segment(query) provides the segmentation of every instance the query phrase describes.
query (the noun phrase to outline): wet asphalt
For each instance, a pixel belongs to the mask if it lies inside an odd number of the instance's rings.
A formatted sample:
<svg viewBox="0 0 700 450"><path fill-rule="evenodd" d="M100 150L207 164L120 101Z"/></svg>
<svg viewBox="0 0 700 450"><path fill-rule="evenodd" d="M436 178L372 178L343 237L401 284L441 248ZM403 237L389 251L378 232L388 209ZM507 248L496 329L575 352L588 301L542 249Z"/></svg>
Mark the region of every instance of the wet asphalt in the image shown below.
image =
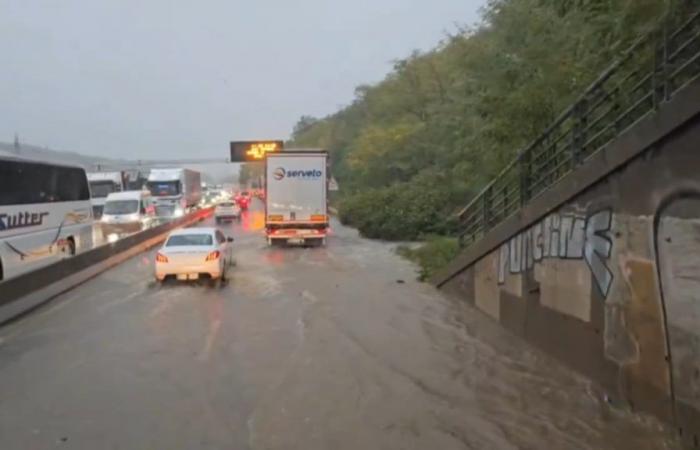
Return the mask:
<svg viewBox="0 0 700 450"><path fill-rule="evenodd" d="M155 249L131 259L63 295L41 309L0 329L0 449L359 449L678 449L674 433L651 418L635 415L605 402L597 387L548 356L528 346L476 310L443 296L432 287L416 281L416 267L394 254L394 245L361 239L355 231L335 224L326 248L268 248L261 233L263 216L258 206L238 222L219 227L234 239L236 263L225 286L210 286L207 282L156 284L151 273Z"/></svg>

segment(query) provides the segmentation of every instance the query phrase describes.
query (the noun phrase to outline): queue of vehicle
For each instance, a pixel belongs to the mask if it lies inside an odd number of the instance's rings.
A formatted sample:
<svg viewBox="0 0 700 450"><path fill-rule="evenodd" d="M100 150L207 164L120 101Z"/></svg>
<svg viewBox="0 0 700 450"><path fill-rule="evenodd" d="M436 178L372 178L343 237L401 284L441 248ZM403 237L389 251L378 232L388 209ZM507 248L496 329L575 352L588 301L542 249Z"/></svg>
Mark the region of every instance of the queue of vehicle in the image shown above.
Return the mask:
<svg viewBox="0 0 700 450"><path fill-rule="evenodd" d="M324 244L328 228L327 197L327 153L306 151L267 155L265 189L243 189L234 194L232 185L225 190L207 188L203 196L200 173L187 169L152 169L143 190L129 190L128 174L124 171L86 173L82 167L54 164L11 157L0 158L0 281L30 271L93 248L96 241L95 229L101 230L103 237L120 236L145 230L165 219L177 218L201 206L213 207L213 216L217 225L230 221L239 221L255 197L265 199L265 235L269 244L280 242L295 244ZM156 261L156 278L161 280L171 274L180 279L192 279L207 276L212 279L225 278L225 267L232 261L231 240L214 229L188 229L184 234L174 233L163 246ZM182 245L190 235L200 236L201 244ZM204 261L198 261L206 250Z"/></svg>

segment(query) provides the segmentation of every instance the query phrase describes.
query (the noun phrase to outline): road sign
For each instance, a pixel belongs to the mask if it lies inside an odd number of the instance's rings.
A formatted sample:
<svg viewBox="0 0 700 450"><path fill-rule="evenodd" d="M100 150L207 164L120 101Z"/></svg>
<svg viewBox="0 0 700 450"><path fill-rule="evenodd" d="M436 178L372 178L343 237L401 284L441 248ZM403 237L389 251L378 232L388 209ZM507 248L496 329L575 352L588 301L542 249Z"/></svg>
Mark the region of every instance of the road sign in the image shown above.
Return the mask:
<svg viewBox="0 0 700 450"><path fill-rule="evenodd" d="M328 187L329 191L337 191L339 190L339 186L335 178L333 177L332 176L329 182L329 186Z"/></svg>
<svg viewBox="0 0 700 450"><path fill-rule="evenodd" d="M267 153L279 152L283 150L284 142L280 140L273 140L271 141L234 141L230 143L231 162L243 162L262 161Z"/></svg>

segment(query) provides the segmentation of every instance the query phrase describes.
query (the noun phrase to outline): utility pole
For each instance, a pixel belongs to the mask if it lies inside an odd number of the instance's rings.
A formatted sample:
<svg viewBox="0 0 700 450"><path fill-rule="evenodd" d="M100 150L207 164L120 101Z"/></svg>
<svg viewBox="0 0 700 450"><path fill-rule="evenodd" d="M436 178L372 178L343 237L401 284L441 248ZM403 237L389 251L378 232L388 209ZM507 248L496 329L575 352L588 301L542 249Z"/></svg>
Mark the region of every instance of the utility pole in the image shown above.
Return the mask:
<svg viewBox="0 0 700 450"><path fill-rule="evenodd" d="M15 132L14 139L14 151L16 154L20 154L21 150L21 148L18 134L16 133Z"/></svg>

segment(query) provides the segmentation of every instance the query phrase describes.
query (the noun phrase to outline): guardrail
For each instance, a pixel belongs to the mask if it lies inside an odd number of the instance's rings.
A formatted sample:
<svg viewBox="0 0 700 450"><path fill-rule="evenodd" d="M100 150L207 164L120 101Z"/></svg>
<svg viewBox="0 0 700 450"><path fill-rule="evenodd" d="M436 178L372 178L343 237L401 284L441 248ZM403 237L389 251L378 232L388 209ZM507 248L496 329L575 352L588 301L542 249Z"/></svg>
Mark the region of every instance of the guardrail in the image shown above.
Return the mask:
<svg viewBox="0 0 700 450"><path fill-rule="evenodd" d="M517 212L523 206L572 171L630 127L658 109L660 104L667 101L688 84L700 76L700 10L681 23L669 17L661 28L641 38L594 82L575 103L562 113L544 133L527 147L464 208L458 214L460 225L460 245L465 246L474 242L496 225Z"/></svg>
<svg viewBox="0 0 700 450"><path fill-rule="evenodd" d="M194 212L184 217L125 237L115 242L102 245L72 257L4 281L0 285L0 325L5 323L39 306L64 292L133 256L163 241L171 230L192 224L210 215L213 209L210 208Z"/></svg>

